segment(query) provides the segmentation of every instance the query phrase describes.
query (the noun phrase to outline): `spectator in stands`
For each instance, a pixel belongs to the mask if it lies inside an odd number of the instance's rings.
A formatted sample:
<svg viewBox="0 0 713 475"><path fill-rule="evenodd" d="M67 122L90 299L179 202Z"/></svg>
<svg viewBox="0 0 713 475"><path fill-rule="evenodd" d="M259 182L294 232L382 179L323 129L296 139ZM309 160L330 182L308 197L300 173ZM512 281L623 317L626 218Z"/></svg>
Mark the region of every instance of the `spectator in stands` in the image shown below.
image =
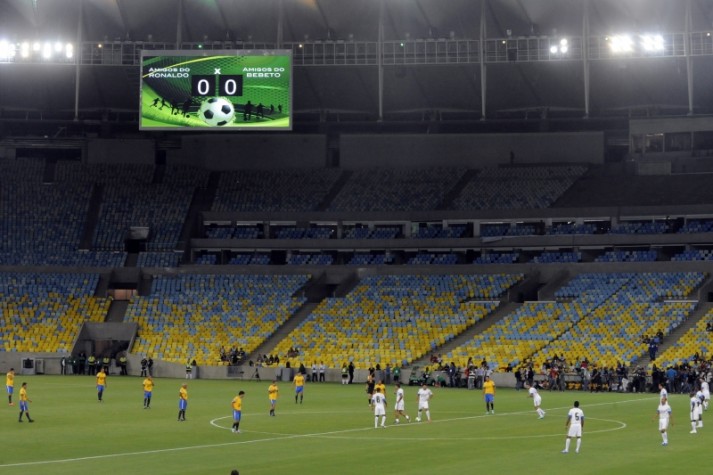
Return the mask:
<svg viewBox="0 0 713 475"><path fill-rule="evenodd" d="M656 340L657 339L652 339L649 344L648 350L649 354L649 358L653 361L656 359L656 355L658 350L658 346Z"/></svg>

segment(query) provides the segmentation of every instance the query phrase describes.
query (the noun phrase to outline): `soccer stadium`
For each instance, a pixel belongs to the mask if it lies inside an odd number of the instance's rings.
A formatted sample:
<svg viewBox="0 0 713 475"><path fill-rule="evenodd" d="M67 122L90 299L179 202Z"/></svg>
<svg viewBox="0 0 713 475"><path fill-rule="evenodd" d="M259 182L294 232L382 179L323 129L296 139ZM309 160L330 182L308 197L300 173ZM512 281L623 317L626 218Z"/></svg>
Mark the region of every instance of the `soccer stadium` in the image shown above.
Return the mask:
<svg viewBox="0 0 713 475"><path fill-rule="evenodd" d="M708 414L713 343L713 1L702 0L0 0L0 370L7 378L0 420L0 474L227 474L413 474L489 472L655 474L705 470L713 436Z"/></svg>

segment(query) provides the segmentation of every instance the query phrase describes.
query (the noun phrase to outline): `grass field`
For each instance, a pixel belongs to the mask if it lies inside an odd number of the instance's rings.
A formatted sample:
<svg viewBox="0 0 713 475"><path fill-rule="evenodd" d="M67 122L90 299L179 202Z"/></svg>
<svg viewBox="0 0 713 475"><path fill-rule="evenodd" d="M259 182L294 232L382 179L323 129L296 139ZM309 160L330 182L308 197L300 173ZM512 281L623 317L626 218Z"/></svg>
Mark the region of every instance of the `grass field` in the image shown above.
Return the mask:
<svg viewBox="0 0 713 475"><path fill-rule="evenodd" d="M92 376L16 376L16 398L21 382L27 381L34 424L17 422L19 407L3 404L0 425L0 474L228 474L237 467L241 474L448 474L453 473L644 474L706 473L713 434L713 419L695 435L689 434L688 396L671 396L674 417L669 446L663 447L653 416L659 400L656 394L594 394L577 392L555 393L543 392L544 419L539 421L525 392L502 388L496 394L496 415L485 415L480 391L435 388L431 408L433 422L394 425L390 414L386 429L373 429L374 419L368 407L363 385L307 384L304 403L295 405L292 386L283 382L276 417L268 417L267 388L269 382L189 380L189 404L186 422L177 422L177 392L184 379L157 379L151 410L143 410L142 378L110 376L103 403L98 403ZM564 447L566 414L575 399L580 400L586 421L581 454L560 454ZM231 400L242 388L246 393L240 434L231 434ZM407 412L415 419L416 387L406 387ZM393 407L393 386L387 387L389 409Z"/></svg>

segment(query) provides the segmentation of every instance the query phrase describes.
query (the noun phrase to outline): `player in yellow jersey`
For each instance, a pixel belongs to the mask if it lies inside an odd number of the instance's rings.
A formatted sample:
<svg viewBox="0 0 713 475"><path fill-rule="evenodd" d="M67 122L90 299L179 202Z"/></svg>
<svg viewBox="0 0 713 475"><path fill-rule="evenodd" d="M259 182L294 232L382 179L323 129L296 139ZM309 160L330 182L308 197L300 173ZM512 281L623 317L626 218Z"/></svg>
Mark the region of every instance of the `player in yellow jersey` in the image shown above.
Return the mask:
<svg viewBox="0 0 713 475"><path fill-rule="evenodd" d="M494 405L495 385L488 375L484 376L483 388L483 392L486 405L486 414L494 414Z"/></svg>
<svg viewBox="0 0 713 475"><path fill-rule="evenodd" d="M231 404L233 411L233 420L232 433L240 433L239 427L241 419L242 411L242 403L245 392L241 390L236 397L232 400Z"/></svg>
<svg viewBox="0 0 713 475"><path fill-rule="evenodd" d="M107 385L107 375L104 368L100 368L100 371L96 375L96 384L98 399L99 403L103 401L103 393Z"/></svg>
<svg viewBox="0 0 713 475"><path fill-rule="evenodd" d="M149 409L151 401L154 384L152 377L148 376L143 380L144 400L144 409Z"/></svg>
<svg viewBox="0 0 713 475"><path fill-rule="evenodd" d="M188 397L187 384L183 384L179 390L179 404L178 421L186 421L185 415L187 407Z"/></svg>
<svg viewBox="0 0 713 475"><path fill-rule="evenodd" d="M305 382L305 378L303 374L298 372L295 376L293 380L293 384L295 385L295 403L297 403L299 397L299 403L301 404L303 400Z"/></svg>
<svg viewBox="0 0 713 475"><path fill-rule="evenodd" d="M268 396L270 404L270 410L269 412L270 416L275 416L275 411L278 395L279 389L275 380L274 379L268 389Z"/></svg>
<svg viewBox="0 0 713 475"><path fill-rule="evenodd" d="M19 393L20 403L19 401L20 409L19 418L18 422L22 422L22 417L23 413L26 414L27 420L31 423L35 421L30 417L28 403L33 401L28 398L27 391L27 383L23 382Z"/></svg>
<svg viewBox="0 0 713 475"><path fill-rule="evenodd" d="M8 402L10 406L13 406L12 398L14 390L14 380L15 372L13 367L6 374L6 386L8 397Z"/></svg>

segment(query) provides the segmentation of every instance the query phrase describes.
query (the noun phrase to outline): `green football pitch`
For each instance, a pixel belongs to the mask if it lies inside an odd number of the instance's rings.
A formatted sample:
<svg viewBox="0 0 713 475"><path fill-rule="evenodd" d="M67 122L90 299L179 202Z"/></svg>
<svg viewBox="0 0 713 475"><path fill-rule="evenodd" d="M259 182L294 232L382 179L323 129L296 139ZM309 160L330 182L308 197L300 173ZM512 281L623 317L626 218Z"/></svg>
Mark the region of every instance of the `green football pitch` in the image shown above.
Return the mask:
<svg viewBox="0 0 713 475"><path fill-rule="evenodd" d="M663 447L654 416L658 401L657 394L595 394L578 392L542 393L546 417L539 421L525 392L502 388L496 393L495 415L486 415L480 391L433 387L432 423L416 423L416 387L405 386L407 409L412 422L395 425L390 410L386 428L376 430L363 385L307 384L303 404L295 404L292 385L280 382L280 396L276 418L268 415L267 388L270 382L157 379L151 409L143 409L142 378L110 376L102 404L97 401L93 376L16 376L15 400L21 383L27 381L31 415L36 423L17 423L18 407L3 404L0 425L0 474L228 474L237 467L241 474L451 474L483 473L610 474L669 474L708 471L713 433L713 421L704 420L707 426L689 435L688 396L671 396L674 419L668 447ZM581 453L563 454L566 413L577 398L586 416ZM240 389L246 392L239 435L231 432L231 401ZM177 422L178 388L188 382L189 404L186 422ZM394 406L393 386L387 388L389 410Z"/></svg>

